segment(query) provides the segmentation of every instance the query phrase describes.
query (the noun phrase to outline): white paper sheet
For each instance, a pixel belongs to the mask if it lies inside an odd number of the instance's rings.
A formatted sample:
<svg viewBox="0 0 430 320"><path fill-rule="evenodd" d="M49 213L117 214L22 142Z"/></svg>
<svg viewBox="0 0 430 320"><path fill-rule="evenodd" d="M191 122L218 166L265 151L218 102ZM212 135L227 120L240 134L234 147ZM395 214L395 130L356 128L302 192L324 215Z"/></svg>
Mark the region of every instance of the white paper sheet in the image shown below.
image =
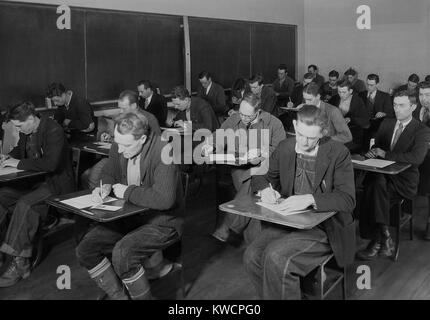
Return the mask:
<svg viewBox="0 0 430 320"><path fill-rule="evenodd" d="M378 159L369 159L362 161L356 160L352 160L352 162L358 164L368 166L370 167L383 168L392 164L396 162L392 161Z"/></svg>
<svg viewBox="0 0 430 320"><path fill-rule="evenodd" d="M5 167L0 169L0 176L5 175L6 175L19 172L20 172L24 170L20 170L16 168L10 167Z"/></svg>
<svg viewBox="0 0 430 320"><path fill-rule="evenodd" d="M306 212L309 210L290 211L284 209L280 209L280 204L270 204L262 202L257 202L256 204L275 212L281 215L285 216L298 214L301 213Z"/></svg>
<svg viewBox="0 0 430 320"><path fill-rule="evenodd" d="M210 162L218 162L222 163L229 162L235 162L235 156L232 154L210 154L209 157Z"/></svg>
<svg viewBox="0 0 430 320"><path fill-rule="evenodd" d="M90 208L93 209L97 209L99 210L114 211L112 212L120 210L123 207L119 206L115 206L109 205L99 204L94 206Z"/></svg>
<svg viewBox="0 0 430 320"><path fill-rule="evenodd" d="M82 196L64 200L60 202L78 209L81 209L94 206L100 204L94 201L93 202L92 195L90 194ZM119 200L116 198L110 197L106 197L103 201L103 203L109 202L115 200Z"/></svg>
<svg viewBox="0 0 430 320"><path fill-rule="evenodd" d="M96 142L93 144L99 145L97 146L101 149L105 149L110 150L112 145L111 143L103 142Z"/></svg>

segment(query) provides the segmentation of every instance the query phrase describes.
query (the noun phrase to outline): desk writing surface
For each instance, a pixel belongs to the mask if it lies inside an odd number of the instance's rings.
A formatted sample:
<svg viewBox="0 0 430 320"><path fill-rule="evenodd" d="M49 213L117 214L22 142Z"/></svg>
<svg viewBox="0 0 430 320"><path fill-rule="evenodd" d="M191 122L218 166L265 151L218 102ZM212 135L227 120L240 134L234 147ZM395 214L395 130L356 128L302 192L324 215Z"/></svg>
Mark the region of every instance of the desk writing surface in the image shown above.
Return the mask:
<svg viewBox="0 0 430 320"><path fill-rule="evenodd" d="M361 170L371 172L386 174L391 175L395 175L404 171L410 167L411 167L411 164L406 163L402 163L396 162L392 164L382 168L379 168L365 165L355 162L353 162L353 168L356 170ZM352 159L358 159L359 156L353 154Z"/></svg>
<svg viewBox="0 0 430 320"><path fill-rule="evenodd" d="M285 216L279 214L266 208L260 206L255 203L260 199L256 197L245 196L220 205L219 207L221 211L244 216L260 220L282 225L299 229L311 229L334 215L337 212L317 212L313 209L305 212L293 215Z"/></svg>
<svg viewBox="0 0 430 320"><path fill-rule="evenodd" d="M117 211L110 211L86 208L82 209L78 209L63 203L61 201L68 199L90 194L91 192L89 189L80 191L64 195L52 197L45 201L50 205L81 216L100 222L108 222L120 219L145 212L150 209L141 207L128 203L121 199L106 203L106 205L119 206L123 207Z"/></svg>
<svg viewBox="0 0 430 320"><path fill-rule="evenodd" d="M75 142L71 144L72 148L79 149L80 151L98 154L106 156L108 156L110 150L105 146L107 145L102 145L98 142Z"/></svg>
<svg viewBox="0 0 430 320"><path fill-rule="evenodd" d="M28 171L11 172L2 175L0 169L0 183L3 182L9 182L22 179L34 177L39 176L46 174L46 172Z"/></svg>

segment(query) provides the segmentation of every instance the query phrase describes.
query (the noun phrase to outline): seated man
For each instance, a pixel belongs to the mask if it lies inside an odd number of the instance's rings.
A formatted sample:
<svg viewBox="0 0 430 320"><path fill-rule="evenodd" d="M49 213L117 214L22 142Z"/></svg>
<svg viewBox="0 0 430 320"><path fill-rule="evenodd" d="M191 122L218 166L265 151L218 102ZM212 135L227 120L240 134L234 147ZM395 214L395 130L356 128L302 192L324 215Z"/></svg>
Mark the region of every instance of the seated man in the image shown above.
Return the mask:
<svg viewBox="0 0 430 320"><path fill-rule="evenodd" d="M198 86L197 93L197 97L201 98L205 100L210 104L214 111L217 117L220 124L224 121L227 110L225 93L223 87L217 83L212 81L212 77L210 73L206 71L202 71L198 76L199 81L200 85Z"/></svg>
<svg viewBox="0 0 430 320"><path fill-rule="evenodd" d="M317 211L336 211L336 214L311 230L298 230L270 223L263 222L261 232L245 251L244 256L245 268L261 299L301 299L300 277L304 277L319 265L329 254L333 252L339 266L346 266L353 261L355 249L355 225L352 214L355 204L355 193L353 168L349 152L345 146L327 137L327 123L322 110L310 105L304 105L298 113L298 119L294 121L296 137L282 141L271 156L269 171L265 176L255 176L252 180L253 191L260 191L262 202L273 203L280 202L279 197L288 198L279 203L279 207L293 211L306 209L312 207Z"/></svg>
<svg viewBox="0 0 430 320"><path fill-rule="evenodd" d="M329 74L329 81L324 84L322 88L322 93L323 101L328 102L333 98L337 96L338 94L337 84L339 79L339 74L336 70L332 70Z"/></svg>
<svg viewBox="0 0 430 320"><path fill-rule="evenodd" d="M234 82L231 88L231 98L228 115L230 116L234 113L238 112L240 104L243 98L247 84L245 79L241 78L237 78Z"/></svg>
<svg viewBox="0 0 430 320"><path fill-rule="evenodd" d="M371 260L380 257L389 257L393 255L395 247L388 228L390 224L390 210L392 202L402 198L411 199L416 195L419 178L418 166L423 162L430 140L430 130L423 124L413 118L412 114L416 107L416 100L415 95L411 95L406 91L399 91L394 98L394 108L396 119L386 118L381 124L375 138L375 144L365 156L369 158L378 158L411 164L411 167L396 175L387 175L376 173L367 173L364 182L364 196L363 209L360 213L360 233L362 238L371 240L367 248L357 254L358 258L364 260Z"/></svg>
<svg viewBox="0 0 430 320"><path fill-rule="evenodd" d="M120 93L118 101L118 107L121 113L139 112L139 113L143 114L148 121L149 131L157 136L161 136L161 130L157 120L153 114L138 108L138 96L133 90L126 90ZM99 185L102 169L105 164L108 160L107 158L103 158L92 167L88 169L81 176L82 184L85 188L93 189ZM98 134L98 139L102 142L113 142L114 131L115 123L113 119L108 118L99 119Z"/></svg>
<svg viewBox="0 0 430 320"><path fill-rule="evenodd" d="M54 119L67 130L76 130L85 133L90 133L94 132L95 128L94 115L91 106L85 101L80 100L79 98L75 96L73 91L67 89L60 83L52 83L48 88L47 93L47 97L51 99L54 105L58 107L58 108L54 114Z"/></svg>
<svg viewBox="0 0 430 320"><path fill-rule="evenodd" d="M167 104L165 99L162 95L158 94L157 90L151 82L147 80L143 80L138 83L137 87L139 94L139 107L144 110L154 115L161 126L164 126L166 121L167 115Z"/></svg>
<svg viewBox="0 0 430 320"><path fill-rule="evenodd" d="M344 81L338 84L338 101L334 105L338 107L342 114L352 134L353 141L346 146L352 151L353 150L359 152L364 148L367 151L368 146L364 146L364 132L370 127L370 112L366 107L361 97L353 92L352 86L349 81Z"/></svg>
<svg viewBox="0 0 430 320"><path fill-rule="evenodd" d="M324 77L319 74L319 70L317 66L315 65L309 65L308 68L308 72L312 74L313 76L313 82L317 84L321 89L324 84L325 80Z"/></svg>
<svg viewBox="0 0 430 320"><path fill-rule="evenodd" d="M269 87L263 84L263 76L258 74L252 76L249 80L249 88L251 92L259 97L261 101L261 109L275 116L279 115L276 106L276 95L272 88Z"/></svg>
<svg viewBox="0 0 430 320"><path fill-rule="evenodd" d="M277 107L285 107L289 100L294 89L294 80L288 76L287 67L284 63L278 66L278 77L273 83L272 87L277 97Z"/></svg>
<svg viewBox="0 0 430 320"><path fill-rule="evenodd" d="M7 228L7 233L1 235L2 244L0 248L0 252L14 257L9 267L0 278L0 287L8 287L13 285L21 279L30 276L30 264L29 259L32 255L33 240L39 226L39 219L46 217L48 207L44 204L44 200L54 195L58 195L72 192L74 188L74 182L71 159L71 153L63 129L54 120L47 117L40 118L36 115L35 108L31 102L23 102L12 107L9 111L8 118L20 130L20 136L18 144L9 154L9 158L2 157L1 167L14 167L21 170L27 170L46 173L43 178L27 181L20 181L0 189L0 223ZM7 221L8 209L14 207L8 227L4 225Z"/></svg>
<svg viewBox="0 0 430 320"><path fill-rule="evenodd" d="M128 293L132 299L147 299L151 297L149 285L147 279L149 275L142 265L152 254L169 246L178 241L182 228L182 191L179 173L176 165L166 165L160 158L165 143L153 134L149 133L147 119L141 113L127 113L119 116L115 122L114 143L110 151L109 159L102 171L102 191L99 187L93 190L93 197L97 199L106 197L112 192L117 197L123 199L127 202L150 210L136 216L121 219L109 224L101 224L96 226L86 234L76 249L76 254L80 265L87 269L91 277L107 294L111 299L128 299L123 289L123 284L127 287ZM111 256L113 268L109 260Z"/></svg>
<svg viewBox="0 0 430 320"><path fill-rule="evenodd" d="M347 81L351 84L351 88L353 89L354 93L356 93L358 94L364 91L366 91L366 86L363 80L359 79L358 80L358 75L357 71L352 68L349 68L344 74Z"/></svg>
<svg viewBox="0 0 430 320"><path fill-rule="evenodd" d="M281 141L285 139L286 135L280 120L268 113L260 109L260 102L257 96L249 92L250 93L246 93L240 105L239 112L232 115L222 124L221 129L225 130L232 129L235 136L234 144L225 146L224 141L218 141L215 134L214 139L209 138L208 144L202 149L206 154L213 153L231 153L236 154L244 152L251 157L253 153L256 158L265 155L266 159L261 164L261 159L246 165L239 167L235 167L231 169L231 175L234 187L236 192L236 196L250 194L251 190L251 178L253 175L266 174L269 162L269 157ZM238 234L242 231L243 227L234 228L237 224L242 225L242 217L234 215L228 215L224 223L220 223L213 235L217 239L224 242L228 239L230 228ZM262 134L264 130L267 130L267 135ZM215 151L213 147L213 140L215 141ZM266 136L269 141L264 141ZM257 141L249 141L254 138ZM254 131L250 135L250 130Z"/></svg>
<svg viewBox="0 0 430 320"><path fill-rule="evenodd" d="M193 130L196 130L204 128L209 130L212 132L219 127L217 118L214 111L207 101L198 97L191 97L187 89L182 86L174 87L172 94L172 102L175 108L179 111L169 125L171 126L184 128L187 122L191 121Z"/></svg>
<svg viewBox="0 0 430 320"><path fill-rule="evenodd" d="M303 98L306 104L315 106L322 110L323 114L327 117L328 121L328 131L327 135L334 140L344 143L349 143L352 139L352 135L343 116L339 109L325 102L321 101L318 84L313 83L309 83L303 90Z"/></svg>
<svg viewBox="0 0 430 320"><path fill-rule="evenodd" d="M394 90L394 94L395 93L402 91L406 91L409 93L407 94L415 95L418 99L418 85L420 81L420 79L418 75L416 74L411 74L408 78L408 82L405 84L398 87Z"/></svg>

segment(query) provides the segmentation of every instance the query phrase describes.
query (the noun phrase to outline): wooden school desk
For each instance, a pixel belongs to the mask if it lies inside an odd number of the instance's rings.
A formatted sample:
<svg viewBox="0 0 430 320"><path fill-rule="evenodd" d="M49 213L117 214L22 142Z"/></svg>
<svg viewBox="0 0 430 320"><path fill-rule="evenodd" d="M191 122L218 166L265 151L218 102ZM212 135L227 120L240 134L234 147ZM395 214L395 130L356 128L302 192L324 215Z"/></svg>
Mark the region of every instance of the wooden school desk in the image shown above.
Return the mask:
<svg viewBox="0 0 430 320"><path fill-rule="evenodd" d="M5 175L1 175L1 168L0 170L0 183L10 182L22 179L35 177L38 176L45 175L46 173L47 172L27 171L22 171L14 173L7 174Z"/></svg>
<svg viewBox="0 0 430 320"><path fill-rule="evenodd" d="M359 164L353 162L353 166L354 170L360 170L369 172L382 173L382 174L395 175L402 172L407 169L411 166L411 164L405 163L397 163L397 162L383 168L379 168L371 166Z"/></svg>
<svg viewBox="0 0 430 320"><path fill-rule="evenodd" d="M104 204L109 205L123 206L117 211L112 212L112 211L101 210L85 208L83 209L78 209L72 206L62 203L61 201L85 195L91 194L90 190L84 190L64 195L51 197L45 202L52 206L78 215L95 221L102 222L108 222L116 220L134 215L139 214L150 209L141 207L125 202L125 200L117 200Z"/></svg>
<svg viewBox="0 0 430 320"><path fill-rule="evenodd" d="M286 216L281 215L275 212L256 204L259 198L250 196L244 196L220 205L219 208L220 210L228 213L240 215L256 219L299 229L311 229L337 213L333 211L329 212L317 212L314 210L309 210L303 213Z"/></svg>

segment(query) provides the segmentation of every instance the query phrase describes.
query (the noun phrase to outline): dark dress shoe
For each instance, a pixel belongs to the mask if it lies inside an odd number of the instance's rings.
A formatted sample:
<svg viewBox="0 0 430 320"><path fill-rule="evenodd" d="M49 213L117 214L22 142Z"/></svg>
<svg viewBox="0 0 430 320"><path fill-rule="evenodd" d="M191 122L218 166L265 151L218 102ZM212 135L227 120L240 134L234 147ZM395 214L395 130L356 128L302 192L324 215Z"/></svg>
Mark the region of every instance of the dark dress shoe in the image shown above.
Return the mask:
<svg viewBox="0 0 430 320"><path fill-rule="evenodd" d="M358 259L367 261L376 259L381 248L381 244L380 240L372 240L369 244L367 248L364 250L362 250L357 253L357 257Z"/></svg>
<svg viewBox="0 0 430 320"><path fill-rule="evenodd" d="M392 236L387 236L389 237L384 237L381 241L381 247L379 251L379 255L382 257L390 257L394 255L395 250L395 246L392 238L390 237Z"/></svg>
<svg viewBox="0 0 430 320"><path fill-rule="evenodd" d="M424 236L424 240L430 241L430 223L427 223L426 232L425 230Z"/></svg>

